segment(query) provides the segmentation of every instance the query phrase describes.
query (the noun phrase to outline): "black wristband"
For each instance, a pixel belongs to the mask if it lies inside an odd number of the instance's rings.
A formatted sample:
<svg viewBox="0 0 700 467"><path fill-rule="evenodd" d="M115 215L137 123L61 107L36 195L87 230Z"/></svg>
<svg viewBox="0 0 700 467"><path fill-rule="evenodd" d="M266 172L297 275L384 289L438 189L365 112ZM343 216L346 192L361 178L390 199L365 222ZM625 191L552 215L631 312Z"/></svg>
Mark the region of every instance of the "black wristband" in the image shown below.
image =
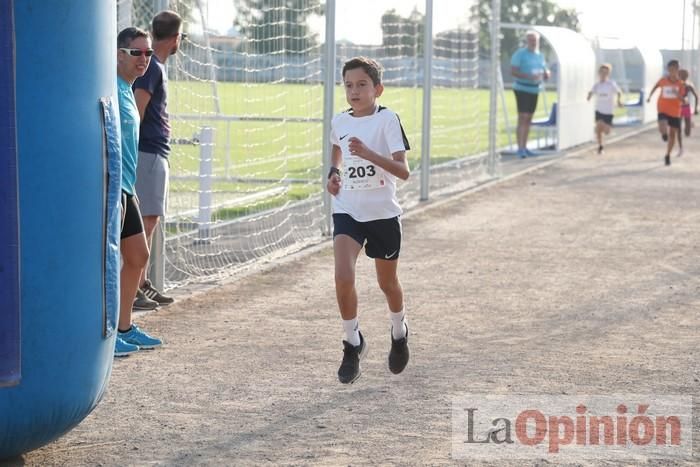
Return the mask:
<svg viewBox="0 0 700 467"><path fill-rule="evenodd" d="M331 167L328 174L328 179L330 179L332 175L336 175L341 176L341 174L340 170L336 167Z"/></svg>

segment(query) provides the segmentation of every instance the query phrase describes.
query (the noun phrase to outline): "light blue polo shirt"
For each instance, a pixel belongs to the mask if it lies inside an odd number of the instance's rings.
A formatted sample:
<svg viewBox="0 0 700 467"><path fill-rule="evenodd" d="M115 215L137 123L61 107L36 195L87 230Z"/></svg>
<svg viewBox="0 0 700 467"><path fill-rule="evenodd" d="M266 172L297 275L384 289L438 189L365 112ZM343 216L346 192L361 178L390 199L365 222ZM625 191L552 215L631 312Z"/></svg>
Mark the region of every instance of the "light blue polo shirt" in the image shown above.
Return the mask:
<svg viewBox="0 0 700 467"><path fill-rule="evenodd" d="M530 75L539 73L543 74L547 68L545 62L543 55L539 52L533 52L525 47L520 49L511 57L511 66L518 68L520 72ZM514 90L525 92L533 94L538 94L542 89L542 80L531 80L516 77L513 86Z"/></svg>
<svg viewBox="0 0 700 467"><path fill-rule="evenodd" d="M138 146L140 119L133 92L130 84L118 76L118 97L120 117L121 131L122 165L122 190L131 195L135 195L136 171L138 156Z"/></svg>

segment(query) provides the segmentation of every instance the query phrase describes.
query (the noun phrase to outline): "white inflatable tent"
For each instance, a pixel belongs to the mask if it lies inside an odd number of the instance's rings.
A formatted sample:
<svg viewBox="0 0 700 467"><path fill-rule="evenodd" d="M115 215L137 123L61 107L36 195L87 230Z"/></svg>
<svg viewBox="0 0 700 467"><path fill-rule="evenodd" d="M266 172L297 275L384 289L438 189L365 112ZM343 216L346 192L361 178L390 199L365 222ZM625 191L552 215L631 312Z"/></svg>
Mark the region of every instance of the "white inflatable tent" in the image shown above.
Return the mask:
<svg viewBox="0 0 700 467"><path fill-rule="evenodd" d="M652 102L648 103L646 101L650 91L656 82L664 73L664 66L661 52L656 48L632 43L621 38L609 37L603 37L596 40L598 64L607 61L611 61L609 57L618 56L618 60L613 60L613 78L619 81L621 77L626 77L630 76L629 70L616 70L617 67L631 67L630 63L622 58L623 53L632 50L636 53L638 62L641 66L641 76L634 76L635 80L630 80L631 85L629 90L642 91L642 100L638 117L640 124L656 121L657 115L656 107L657 93L653 96Z"/></svg>
<svg viewBox="0 0 700 467"><path fill-rule="evenodd" d="M582 35L570 29L548 26L535 26L529 28L538 32L550 45L557 57L558 70L556 75L557 105L558 110L556 125L556 149L561 150L589 142L593 136L592 126L593 116L593 103L586 100L587 94L594 83L596 62L594 52L588 40Z"/></svg>
<svg viewBox="0 0 700 467"><path fill-rule="evenodd" d="M641 55L644 65L644 81L643 123L653 122L657 120L657 108L656 103L658 96L658 91L653 97L650 103L645 103L652 88L665 72L665 67L661 53L659 49L643 46L636 46Z"/></svg>

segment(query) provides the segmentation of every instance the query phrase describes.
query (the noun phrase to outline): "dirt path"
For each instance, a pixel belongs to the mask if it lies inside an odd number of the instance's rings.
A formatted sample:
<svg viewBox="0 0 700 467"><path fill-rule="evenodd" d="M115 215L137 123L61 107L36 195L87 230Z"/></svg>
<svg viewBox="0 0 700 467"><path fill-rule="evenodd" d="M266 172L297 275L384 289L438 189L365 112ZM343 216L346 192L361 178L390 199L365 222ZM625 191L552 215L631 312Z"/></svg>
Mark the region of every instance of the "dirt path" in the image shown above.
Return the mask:
<svg viewBox="0 0 700 467"><path fill-rule="evenodd" d="M588 152L405 220L401 275L406 290L411 327L412 360L404 374L395 377L387 371L388 319L382 296L374 284L372 263L364 259L359 266L361 325L370 347L362 378L350 387L340 385L335 378L342 351L342 331L334 300L331 251L327 249L270 271L246 277L137 320L168 342L164 349L116 361L107 396L91 416L66 437L21 459L28 465L234 465L287 464L301 465L454 464L451 454L451 396L462 393L507 394L595 394L634 393L694 395L696 459L650 462L654 465L698 465L698 432L700 288L700 143L689 139L685 156L664 169L658 134L650 132L610 147L603 157ZM496 460L487 465L532 465L532 462ZM577 465L619 465L584 461ZM556 464L556 460L545 459L536 465Z"/></svg>

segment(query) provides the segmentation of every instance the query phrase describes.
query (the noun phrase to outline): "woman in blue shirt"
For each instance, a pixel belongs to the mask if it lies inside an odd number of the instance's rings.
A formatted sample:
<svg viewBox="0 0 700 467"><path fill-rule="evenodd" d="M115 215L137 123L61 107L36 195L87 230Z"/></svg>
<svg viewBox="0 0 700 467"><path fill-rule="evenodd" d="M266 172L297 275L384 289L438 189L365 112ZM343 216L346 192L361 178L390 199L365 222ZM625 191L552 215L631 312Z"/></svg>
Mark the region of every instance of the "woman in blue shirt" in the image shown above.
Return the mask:
<svg viewBox="0 0 700 467"><path fill-rule="evenodd" d="M140 118L133 92L131 87L136 78L144 74L153 54L150 37L147 32L138 28L130 27L120 31L117 40L117 85L120 119L122 163L122 227L120 247L123 265L120 274L120 312L115 349L115 356L125 356L143 349L154 349L162 344L161 340L149 335L132 322L132 307L138 288L142 268L147 264L149 252L135 189L136 180Z"/></svg>
<svg viewBox="0 0 700 467"><path fill-rule="evenodd" d="M514 78L513 88L516 98L518 114L518 121L516 134L518 147L518 156L523 158L534 154L527 149L527 142L533 115L537 106L538 96L542 88L543 80L549 79L550 73L547 67L543 56L539 50L539 34L534 31L527 31L526 36L527 46L519 49L511 58L511 72Z"/></svg>

